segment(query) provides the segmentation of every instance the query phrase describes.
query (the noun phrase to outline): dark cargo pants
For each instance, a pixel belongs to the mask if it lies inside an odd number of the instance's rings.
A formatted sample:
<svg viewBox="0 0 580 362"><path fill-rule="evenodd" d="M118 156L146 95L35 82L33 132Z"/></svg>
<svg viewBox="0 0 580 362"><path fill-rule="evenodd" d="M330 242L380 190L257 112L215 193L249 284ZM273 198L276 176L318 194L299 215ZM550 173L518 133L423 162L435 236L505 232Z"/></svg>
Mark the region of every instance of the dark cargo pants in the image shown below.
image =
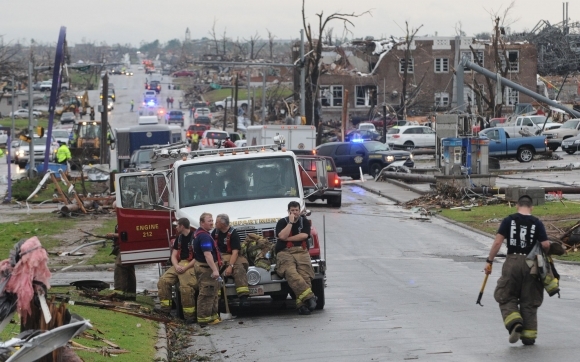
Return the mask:
<svg viewBox="0 0 580 362"><path fill-rule="evenodd" d="M506 329L510 332L514 325L517 323L523 324L523 330L521 334L521 339L527 339L534 340L537 336L537 310L541 305L543 301L543 293L544 289L541 281L535 276L530 274L530 268L526 262L526 255L516 254L511 254L507 256L502 269L502 274L498 281L494 296L499 305Z"/></svg>
<svg viewBox="0 0 580 362"><path fill-rule="evenodd" d="M248 262L245 257L244 257L239 254L233 267L233 271L231 276L234 278L234 282L236 287L236 292L239 297L244 296L249 296L249 291L247 277L247 271L249 266ZM230 265L229 261L230 261L232 254L222 254L222 260L225 268Z"/></svg>
<svg viewBox="0 0 580 362"><path fill-rule="evenodd" d="M300 246L285 249L277 253L277 258L276 271L279 276L285 278L296 297L296 305L298 309L302 306L304 301L314 297L311 287L311 282L315 275L312 266L310 256L307 250L304 249Z"/></svg>
<svg viewBox="0 0 580 362"><path fill-rule="evenodd" d="M114 294L120 298L128 300L136 300L136 286L135 265L123 265L121 262L121 257L120 253L118 253L115 260L114 279Z"/></svg>
<svg viewBox="0 0 580 362"><path fill-rule="evenodd" d="M219 319L218 302L218 293L220 289L220 284L216 279L212 278L212 270L207 264L201 263L196 261L194 265L195 272L199 288L199 295L197 301L197 321L201 324L206 324L212 322L217 319Z"/></svg>
<svg viewBox="0 0 580 362"><path fill-rule="evenodd" d="M182 307L185 319L191 319L195 318L196 307L195 294L198 287L198 283L193 267L180 274L178 273L173 265L161 276L158 282L158 292L161 308L163 311L169 314L171 310L171 302L172 296L171 291L171 287L179 282L179 289L181 296ZM190 262L186 260L181 260L178 265L185 266Z"/></svg>

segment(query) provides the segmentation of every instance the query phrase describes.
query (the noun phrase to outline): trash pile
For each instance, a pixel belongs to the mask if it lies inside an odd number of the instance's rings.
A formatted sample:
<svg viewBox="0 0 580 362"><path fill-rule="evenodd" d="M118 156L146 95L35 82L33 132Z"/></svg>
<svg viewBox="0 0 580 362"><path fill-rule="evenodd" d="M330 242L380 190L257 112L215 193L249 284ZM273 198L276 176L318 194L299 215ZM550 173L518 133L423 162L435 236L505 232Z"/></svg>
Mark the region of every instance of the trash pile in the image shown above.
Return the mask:
<svg viewBox="0 0 580 362"><path fill-rule="evenodd" d="M0 332L11 322L14 313L19 312L22 332L16 337L4 342L0 342L0 361L34 361L52 352L53 360L59 360L63 352L61 348L67 344L69 340L91 326L89 322L77 316L73 316L68 312L64 303L56 306L53 300L47 302L46 295L50 285L51 274L48 268L48 255L36 236L26 240L22 240L16 243L8 259L0 261Z"/></svg>
<svg viewBox="0 0 580 362"><path fill-rule="evenodd" d="M77 214L100 213L109 213L109 210L113 208L113 204L115 197L105 193L96 196L89 193L86 195L78 194L73 183L68 179L66 173L60 169L58 175L49 169L36 188L26 200L27 209L30 208L28 201L34 197L44 186L49 178L54 183L56 193L53 196L53 202L60 202L59 213L65 216L70 216L74 213ZM61 187L59 180L63 183L65 188Z"/></svg>
<svg viewBox="0 0 580 362"><path fill-rule="evenodd" d="M494 195L488 195L478 194L469 188L459 187L449 184L442 183L434 186L434 192L409 201L402 205L408 209L416 207L420 207L426 209L439 209L443 208L454 209L462 209L466 210L472 207L505 203L505 200Z"/></svg>

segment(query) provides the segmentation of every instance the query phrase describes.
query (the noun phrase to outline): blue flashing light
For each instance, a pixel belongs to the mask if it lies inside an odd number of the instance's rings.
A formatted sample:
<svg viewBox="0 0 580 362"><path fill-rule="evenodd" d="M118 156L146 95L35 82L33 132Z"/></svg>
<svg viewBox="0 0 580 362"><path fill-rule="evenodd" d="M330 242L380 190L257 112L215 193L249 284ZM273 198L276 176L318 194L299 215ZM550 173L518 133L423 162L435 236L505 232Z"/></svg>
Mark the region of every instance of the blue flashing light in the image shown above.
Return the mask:
<svg viewBox="0 0 580 362"><path fill-rule="evenodd" d="M148 101L147 105L152 107L156 105L155 102L156 101L151 100L149 101Z"/></svg>
<svg viewBox="0 0 580 362"><path fill-rule="evenodd" d="M363 143L364 141L364 139L360 138L353 138L351 141L351 142L356 143Z"/></svg>

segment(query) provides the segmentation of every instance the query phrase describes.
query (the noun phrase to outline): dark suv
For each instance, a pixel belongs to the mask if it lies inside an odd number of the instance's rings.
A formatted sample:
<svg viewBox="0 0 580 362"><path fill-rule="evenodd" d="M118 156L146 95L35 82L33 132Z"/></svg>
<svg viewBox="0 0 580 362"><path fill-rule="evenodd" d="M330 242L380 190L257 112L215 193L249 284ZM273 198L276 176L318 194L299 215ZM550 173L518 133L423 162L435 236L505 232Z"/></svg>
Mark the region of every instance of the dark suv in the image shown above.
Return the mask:
<svg viewBox="0 0 580 362"><path fill-rule="evenodd" d="M327 156L332 158L337 168L341 169L339 173L340 176L349 176L355 179L359 179L360 175L359 166L363 173L376 177L383 168L396 161L404 161L404 165L411 168L414 167L413 155L409 152L405 151L396 151L392 150L385 144L375 141L370 141L366 142L332 142L320 145L316 149L316 155Z"/></svg>
<svg viewBox="0 0 580 362"><path fill-rule="evenodd" d="M156 91L157 94L159 94L161 90L161 86L159 81L150 81L147 86L146 88L149 90L153 90Z"/></svg>

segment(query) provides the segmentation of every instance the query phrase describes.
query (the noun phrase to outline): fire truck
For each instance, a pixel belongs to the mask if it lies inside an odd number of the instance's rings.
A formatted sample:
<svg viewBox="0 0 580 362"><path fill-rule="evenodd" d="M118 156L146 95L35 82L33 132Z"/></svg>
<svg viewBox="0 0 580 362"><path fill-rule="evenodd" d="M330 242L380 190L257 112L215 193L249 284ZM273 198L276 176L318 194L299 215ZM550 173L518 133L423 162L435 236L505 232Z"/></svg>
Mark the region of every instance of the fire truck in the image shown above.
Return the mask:
<svg viewBox="0 0 580 362"><path fill-rule="evenodd" d="M192 229L198 228L200 215L205 212L211 213L214 217L221 213L228 214L242 241L251 233L263 236L272 243L276 242L275 228L277 221L287 215L287 204L292 201L299 202L304 214L311 215L305 208L305 199L311 196L303 190L301 176L304 172L293 153L277 144L269 145L195 151L170 146L153 150L152 171L116 174L117 193L116 197L118 226L122 264L164 263L170 258L172 241L176 236L175 222L184 216L190 220ZM253 266L248 269L247 273L251 297L268 296L275 300L285 300L291 292L287 282L276 274L274 264L269 270ZM326 263L322 256L318 233L313 224L308 245L315 276L311 287L318 300L317 309L324 308L324 294ZM316 168L319 172L316 192L322 192L327 186L325 160L320 160ZM225 280L228 298L237 298L233 278Z"/></svg>

